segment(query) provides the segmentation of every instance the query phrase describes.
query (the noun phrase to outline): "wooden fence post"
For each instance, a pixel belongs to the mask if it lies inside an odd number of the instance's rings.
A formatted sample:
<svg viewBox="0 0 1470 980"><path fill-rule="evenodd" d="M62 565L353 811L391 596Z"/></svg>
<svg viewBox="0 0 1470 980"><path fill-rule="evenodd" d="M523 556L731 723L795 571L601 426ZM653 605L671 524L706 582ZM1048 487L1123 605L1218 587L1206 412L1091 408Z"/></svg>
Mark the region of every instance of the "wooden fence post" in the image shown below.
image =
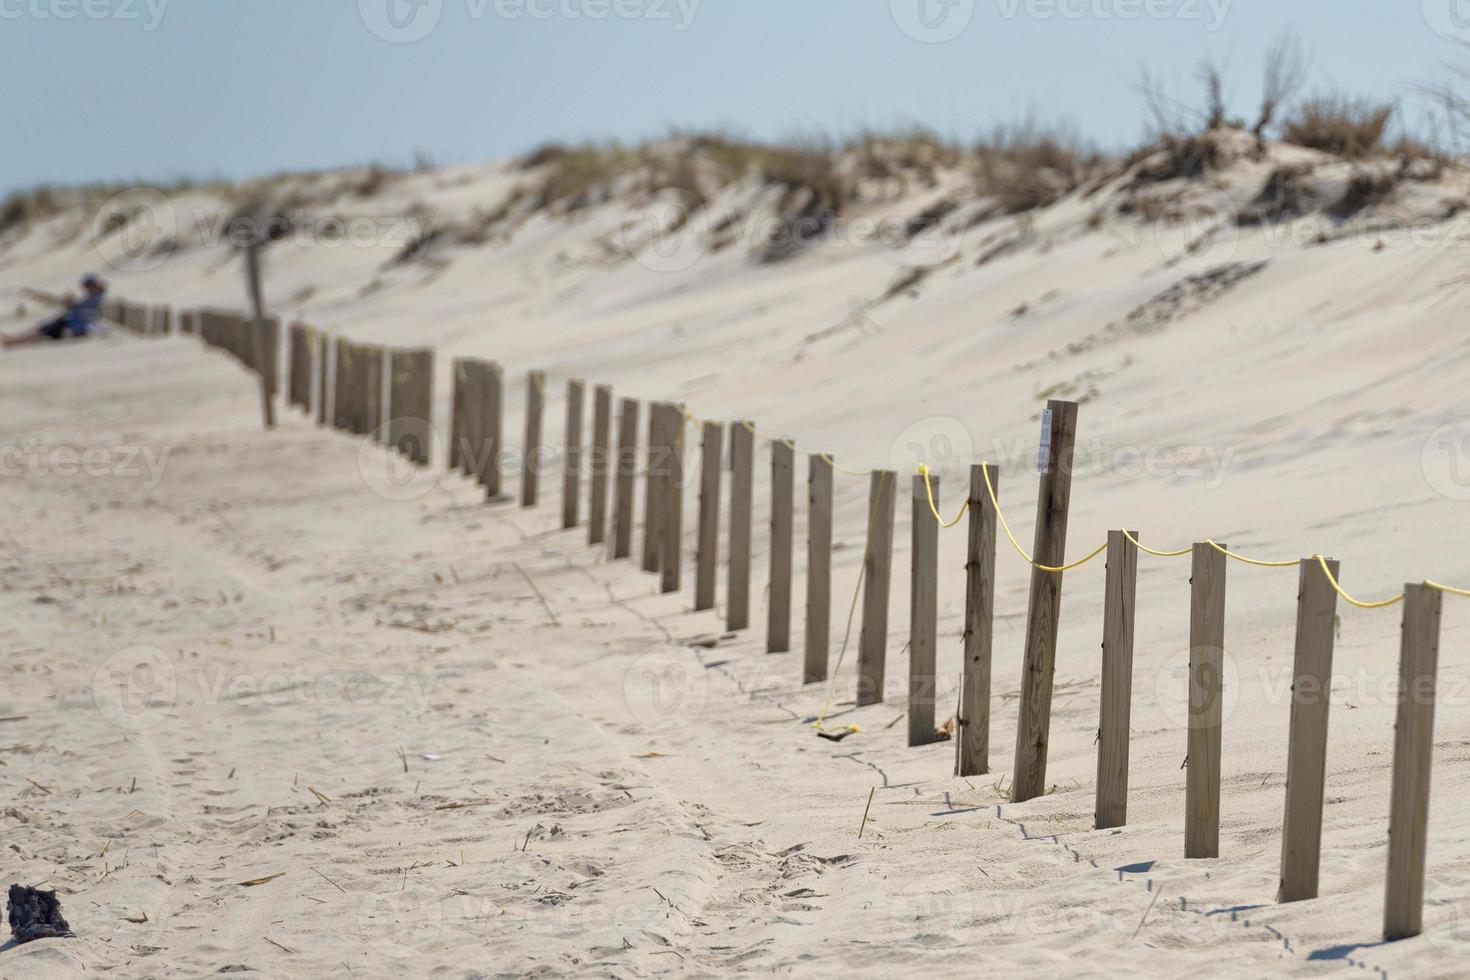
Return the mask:
<svg viewBox="0 0 1470 980"><path fill-rule="evenodd" d="M384 439L382 434L388 419L384 404L383 382L384 378L384 348L377 344L366 346L364 354L364 386L366 390L366 432L371 435L373 442L380 442Z"/></svg>
<svg viewBox="0 0 1470 980"><path fill-rule="evenodd" d="M735 422L731 429L731 489L729 535L729 565L727 580L726 629L733 632L749 628L749 600L751 573L754 436L748 422Z"/></svg>
<svg viewBox="0 0 1470 980"><path fill-rule="evenodd" d="M331 406L333 371L333 356L335 349L332 336L322 332L318 339L318 387L316 419L319 426L326 426L332 417Z"/></svg>
<svg viewBox="0 0 1470 980"><path fill-rule="evenodd" d="M999 473L995 467L979 464L971 467L970 475L964 642L964 663L960 713L957 722L957 776L983 775L989 772L990 698L992 665L995 586L996 512L985 483L987 470L992 485L999 493Z"/></svg>
<svg viewBox="0 0 1470 980"><path fill-rule="evenodd" d="M667 415L665 434L669 447L667 471L664 477L664 489L662 493L665 526L660 531L662 554L660 561L661 591L666 594L679 591L682 566L682 536L684 493L684 474L683 461L685 418L683 405L665 405Z"/></svg>
<svg viewBox="0 0 1470 980"><path fill-rule="evenodd" d="M1318 560L1311 557L1300 562L1299 586L1287 768L1285 813L1283 821L1281 875L1277 900L1284 903L1318 897L1318 889L1337 594ZM1340 579L1338 562L1326 562L1334 579Z"/></svg>
<svg viewBox="0 0 1470 980"><path fill-rule="evenodd" d="M1219 856L1220 759L1223 707L1224 623L1227 557L1209 543L1196 543L1192 554L1189 686L1189 719L1186 793L1185 858L1215 858Z"/></svg>
<svg viewBox="0 0 1470 980"><path fill-rule="evenodd" d="M460 361L457 368L460 387L459 398L461 414L459 433L460 454L457 467L461 474L477 482L484 465L483 454L485 450L484 423L484 413L483 362L476 358L465 358Z"/></svg>
<svg viewBox="0 0 1470 980"><path fill-rule="evenodd" d="M262 409L265 427L269 429L275 427L274 398L276 391L276 351L273 331L264 330L266 317L264 305L259 243L254 243L245 250L247 289L252 309L254 329L253 361L260 377Z"/></svg>
<svg viewBox="0 0 1470 980"><path fill-rule="evenodd" d="M407 416L412 404L412 363L408 350L392 349L390 357L389 395L391 416L389 440L390 448L407 457L406 447L408 439L409 420ZM336 373L342 373L340 340Z"/></svg>
<svg viewBox="0 0 1470 980"><path fill-rule="evenodd" d="M790 652L790 633L794 527L794 448L788 440L779 440L772 443L772 457L769 585L767 653Z"/></svg>
<svg viewBox="0 0 1470 980"><path fill-rule="evenodd" d="M1395 735L1383 938L1388 942L1417 935L1422 931L1424 885L1442 594L1428 585L1407 584L1405 588Z"/></svg>
<svg viewBox="0 0 1470 980"><path fill-rule="evenodd" d="M650 405L648 424L647 466L645 476L643 552L642 568L645 572L654 573L659 571L661 556L661 538L663 508L662 497L664 487L663 470L667 463L668 448L665 437L667 417L665 403L655 402Z"/></svg>
<svg viewBox="0 0 1470 980"><path fill-rule="evenodd" d="M864 563L863 607L858 659L857 704L861 706L883 702L886 673L886 647L890 582L896 502L896 474L892 471L877 470L872 473L870 487L870 514Z"/></svg>
<svg viewBox="0 0 1470 980"><path fill-rule="evenodd" d="M716 595L723 443L724 425L707 421L702 424L700 488L698 526L698 548L694 607L696 611L714 609Z"/></svg>
<svg viewBox="0 0 1470 980"><path fill-rule="evenodd" d="M345 431L349 428L351 405L350 387L353 375L353 344L344 337L337 337L336 342L336 352L334 368L333 427L338 430Z"/></svg>
<svg viewBox="0 0 1470 980"><path fill-rule="evenodd" d="M482 455L480 460L479 481L484 487L487 499L496 500L502 496L504 484L502 457L504 449L504 378L502 366L494 361L481 365L479 377L480 403L480 442Z"/></svg>
<svg viewBox="0 0 1470 980"><path fill-rule="evenodd" d="M1032 567L1023 673L1011 800L1021 803L1045 793L1050 716L1062 580L1062 572L1048 572ZM1040 480L1033 551L1035 562L1052 568L1064 564L1077 412L1077 403L1053 400L1046 406L1051 420L1050 440L1042 449L1048 464Z"/></svg>
<svg viewBox="0 0 1470 980"><path fill-rule="evenodd" d="M585 382L575 379L568 381L566 415L564 434L563 485L562 502L562 529L574 529L579 522L580 480L583 455L582 437L585 395Z"/></svg>
<svg viewBox="0 0 1470 980"><path fill-rule="evenodd" d="M433 423L434 350L430 348L423 348L412 352L414 379L413 390L416 396L412 427L417 437L413 461L421 467L431 466L435 431Z"/></svg>
<svg viewBox="0 0 1470 980"><path fill-rule="evenodd" d="M356 433L363 436L371 436L374 426L372 419L372 345L360 344L356 346L355 366L357 374L354 381Z"/></svg>
<svg viewBox="0 0 1470 980"><path fill-rule="evenodd" d="M632 551L635 483L637 464L637 439L639 415L639 401L625 397L621 401L618 428L618 442L615 472L612 558L617 559L630 558Z"/></svg>
<svg viewBox="0 0 1470 980"><path fill-rule="evenodd" d="M938 521L930 507L928 482L924 475L915 475L912 481L911 561L908 727L908 743L911 748L936 742L935 719L935 704L937 697L936 665L938 544ZM932 488L936 508L939 500L939 488Z"/></svg>
<svg viewBox="0 0 1470 980"><path fill-rule="evenodd" d="M528 374L527 395L527 409L522 467L521 504L523 508L535 507L538 501L539 468L542 440L542 417L545 401L545 377L543 372L533 371Z"/></svg>
<svg viewBox="0 0 1470 980"><path fill-rule="evenodd" d="M612 447L612 417L613 389L606 385L597 385L594 390L593 419L593 441L589 504L589 544L604 544L607 536L606 528L608 507L609 475L612 469L611 451Z"/></svg>
<svg viewBox="0 0 1470 980"><path fill-rule="evenodd" d="M450 431L447 466L450 471L462 469L466 464L463 444L467 413L466 408L466 361L462 358L454 358L451 363L451 400Z"/></svg>
<svg viewBox="0 0 1470 980"><path fill-rule="evenodd" d="M808 491L807 577L803 683L816 683L827 679L830 641L832 540L833 536L833 464L830 457L821 453L814 453L809 458Z"/></svg>
<svg viewBox="0 0 1470 980"><path fill-rule="evenodd" d="M1128 787L1136 584L1138 549L1123 531L1115 530L1108 533L1102 653L1095 808L1095 827L1102 830L1126 825ZM1130 533L1137 539L1137 531Z"/></svg>

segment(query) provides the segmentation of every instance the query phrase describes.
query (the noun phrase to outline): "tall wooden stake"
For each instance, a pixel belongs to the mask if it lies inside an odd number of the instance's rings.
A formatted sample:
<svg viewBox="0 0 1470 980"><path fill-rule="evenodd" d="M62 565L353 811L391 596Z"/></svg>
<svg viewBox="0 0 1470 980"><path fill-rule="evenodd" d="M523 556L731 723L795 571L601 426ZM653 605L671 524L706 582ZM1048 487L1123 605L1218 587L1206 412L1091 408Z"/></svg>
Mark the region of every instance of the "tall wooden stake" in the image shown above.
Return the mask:
<svg viewBox="0 0 1470 980"><path fill-rule="evenodd" d="M528 374L527 395L527 409L522 467L521 506L526 509L536 506L538 499L539 475L542 439L542 417L545 399L544 393L545 377L541 371L533 371Z"/></svg>
<svg viewBox="0 0 1470 980"><path fill-rule="evenodd" d="M1405 587L1392 784L1384 923L1384 940L1392 941L1417 935L1422 931L1422 921L1434 721L1441 618L1442 593L1428 586L1411 584Z"/></svg>
<svg viewBox="0 0 1470 980"><path fill-rule="evenodd" d="M789 442L783 440L772 443L770 580L768 610L767 653L789 652L790 648L791 597L794 536L794 450Z"/></svg>
<svg viewBox="0 0 1470 980"><path fill-rule="evenodd" d="M724 425L705 421L702 425L700 487L698 523L698 550L696 566L695 611L714 609L716 597Z"/></svg>
<svg viewBox="0 0 1470 980"><path fill-rule="evenodd" d="M276 376L275 364L276 354L272 340L265 327L266 316L263 293L259 244L253 244L245 250L247 287L253 315L254 356L260 377L262 411L265 428L270 429L275 427L274 401Z"/></svg>
<svg viewBox="0 0 1470 980"><path fill-rule="evenodd" d="M683 405L666 405L665 437L668 445L667 467L661 494L664 525L660 532L662 552L660 561L661 591L666 594L677 592L680 588L682 565L684 486L683 454L686 428Z"/></svg>
<svg viewBox="0 0 1470 980"><path fill-rule="evenodd" d="M575 528L579 522L580 480L583 455L582 435L585 393L585 382L574 379L568 382L564 448L562 507L562 529Z"/></svg>
<svg viewBox="0 0 1470 980"><path fill-rule="evenodd" d="M1027 629L1012 790L1012 801L1023 802L1045 793L1050 715L1063 573L1032 568ZM1036 563L1054 568L1064 564L1077 412L1077 403L1053 400L1048 402L1051 424L1049 451L1042 447L1049 463L1040 480L1033 554Z"/></svg>
<svg viewBox="0 0 1470 980"><path fill-rule="evenodd" d="M1120 827L1126 824L1128 788L1135 602L1138 549L1122 531L1110 531L1108 536L1102 652L1099 728L1097 750L1095 825L1098 830ZM1139 532L1131 532L1136 540Z"/></svg>
<svg viewBox="0 0 1470 980"><path fill-rule="evenodd" d="M803 683L816 683L827 679L830 641L831 593L831 569L833 534L833 464L825 454L815 453L809 457L808 492L807 576Z"/></svg>
<svg viewBox="0 0 1470 980"><path fill-rule="evenodd" d="M935 705L937 694L936 662L938 546L938 523L929 503L929 493L924 475L913 476L912 488L909 695L907 709L910 747L936 742ZM939 499L939 487L933 486L936 507Z"/></svg>
<svg viewBox="0 0 1470 980"><path fill-rule="evenodd" d="M1220 757L1223 713L1224 623L1227 557L1206 542L1193 547L1189 682L1189 721L1186 792L1185 858L1215 858L1219 856Z"/></svg>
<svg viewBox="0 0 1470 980"><path fill-rule="evenodd" d="M639 404L638 400L625 398L621 402L618 427L618 445L615 472L612 558L617 559L629 558L632 554L637 455Z"/></svg>
<svg viewBox="0 0 1470 980"><path fill-rule="evenodd" d="M729 567L727 583L727 630L736 631L749 629L749 600L751 571L754 435L748 422L735 422L731 429L731 488L729 538Z"/></svg>
<svg viewBox="0 0 1470 980"><path fill-rule="evenodd" d="M990 701L991 686L995 589L996 513L984 481L987 469L993 486L999 493L999 473L995 467L975 465L971 468L969 498L969 529L966 572L966 596L964 642L964 663L957 743L957 776L983 775L989 772Z"/></svg>
<svg viewBox="0 0 1470 980"><path fill-rule="evenodd" d="M1277 900L1284 903L1318 897L1318 890L1325 782L1337 594L1317 560L1311 557L1300 562L1300 573L1287 767L1285 813L1283 822L1281 874ZM1327 561L1332 576L1340 581L1339 562Z"/></svg>
<svg viewBox="0 0 1470 980"><path fill-rule="evenodd" d="M612 421L613 391L610 386L599 385L594 388L593 422L593 443L590 480L589 513L589 544L604 544L607 536L606 526L607 522L610 475L613 470L612 449Z"/></svg>
<svg viewBox="0 0 1470 980"><path fill-rule="evenodd" d="M665 486L664 477L670 451L666 438L667 415L665 403L655 402L650 405L648 425L647 464L645 480L642 570L653 574L659 571L661 557L661 533L663 525L663 494Z"/></svg>
<svg viewBox="0 0 1470 980"><path fill-rule="evenodd" d="M864 563L863 607L858 659L857 704L863 706L883 701L886 676L886 649L893 539L896 508L896 473L882 470L872 472L870 490L870 514Z"/></svg>

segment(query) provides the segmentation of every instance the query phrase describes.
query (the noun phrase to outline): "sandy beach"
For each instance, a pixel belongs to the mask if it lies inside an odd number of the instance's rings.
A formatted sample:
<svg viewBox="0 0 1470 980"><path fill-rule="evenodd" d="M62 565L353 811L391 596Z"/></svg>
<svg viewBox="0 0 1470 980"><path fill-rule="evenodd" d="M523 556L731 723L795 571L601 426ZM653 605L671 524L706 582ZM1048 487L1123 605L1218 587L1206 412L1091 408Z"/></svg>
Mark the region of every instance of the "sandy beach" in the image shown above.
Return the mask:
<svg viewBox="0 0 1470 980"><path fill-rule="evenodd" d="M1040 415L1048 397L1081 403L1067 557L1082 557L1122 526L1162 551L1213 538L1252 557L1340 559L1344 589L1374 599L1425 579L1468 585L1464 387L1464 226L1441 203L1464 190L1452 176L1404 183L1371 214L1428 231L1430 243L1368 224L1283 242L1277 226L1150 223L1126 211L1130 174L1020 218L954 213L927 253L838 236L789 261L768 263L691 238L694 256L619 257L636 193L564 218L531 213L491 244L403 262L402 216L434 221L510 198L525 171L506 161L400 176L372 200L324 194L314 214L353 212L376 222L373 246L283 240L267 252L270 310L359 341L435 349L437 431L447 438L451 358L490 357L507 372L507 433L520 433L527 370L548 372L547 445L560 446L566 380L612 385L618 397L678 401L701 418L741 419L856 471L893 468L900 482L884 703L854 706L856 629L830 687L829 724L861 727L839 743L815 737L829 685L801 683L807 461L797 462L795 653L764 652L770 441L757 442L753 630L726 633L722 608L694 613L688 583L676 594L559 521L559 458L550 464L539 508L494 501L442 463L409 473L384 450L282 408L277 429L262 432L255 380L193 337L111 337L0 354L0 645L9 680L0 694L0 783L11 880L57 889L76 935L0 951L0 976L715 976L748 971L816 976L1034 973L1041 976L1460 976L1470 943L1469 662L1470 602L1444 600L1423 936L1381 943L1401 611L1338 608L1319 899L1277 904L1298 572L1231 563L1227 594L1220 858L1186 861L1183 840L1190 599L1189 559L1139 558L1128 825L1093 829L1104 574L1101 560L1065 575L1045 796L1010 802L1030 569L1003 538L997 558L990 774L955 778L953 743L906 747L911 474L933 464L946 519L964 497L969 462L1000 466L1000 504L1019 542L1032 541ZM143 302L244 309L240 262L206 227L228 202L200 190L167 198L175 241L165 260L107 269L117 295ZM39 224L0 252L7 332L42 315L21 287L63 292L98 261L69 213ZM938 719L949 718L959 695L965 552L964 526L940 534ZM863 557L868 481L837 474L832 599L834 667ZM1241 158L1211 183L1173 183L1243 211L1273 170L1312 151L1274 146L1268 159ZM865 210L875 222L906 220L952 191L941 182ZM688 481L683 553L693 555L696 485ZM1323 187L1347 181L1321 162Z"/></svg>

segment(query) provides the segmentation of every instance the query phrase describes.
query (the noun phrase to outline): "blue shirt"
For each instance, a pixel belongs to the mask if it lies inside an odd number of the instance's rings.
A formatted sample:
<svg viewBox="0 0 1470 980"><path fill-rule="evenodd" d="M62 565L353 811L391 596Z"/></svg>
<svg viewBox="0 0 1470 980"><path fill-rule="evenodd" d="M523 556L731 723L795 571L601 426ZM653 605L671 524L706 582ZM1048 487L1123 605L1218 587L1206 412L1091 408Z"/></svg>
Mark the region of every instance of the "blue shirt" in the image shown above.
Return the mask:
<svg viewBox="0 0 1470 980"><path fill-rule="evenodd" d="M88 293L84 298L70 307L65 314L63 318L70 333L74 336L84 336L89 333L96 320L103 298L103 293Z"/></svg>

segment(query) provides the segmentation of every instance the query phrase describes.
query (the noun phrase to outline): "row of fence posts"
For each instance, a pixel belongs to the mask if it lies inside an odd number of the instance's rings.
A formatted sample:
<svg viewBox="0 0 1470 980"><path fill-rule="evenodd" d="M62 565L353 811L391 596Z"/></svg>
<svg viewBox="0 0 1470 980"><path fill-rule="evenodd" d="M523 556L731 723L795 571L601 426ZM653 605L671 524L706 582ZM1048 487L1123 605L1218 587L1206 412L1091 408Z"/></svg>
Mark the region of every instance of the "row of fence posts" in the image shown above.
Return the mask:
<svg viewBox="0 0 1470 980"><path fill-rule="evenodd" d="M651 402L646 420L641 568L658 576L664 594L681 588L686 433L696 427L700 453L693 606L700 611L716 608L722 478L729 469L725 625L732 632L750 628L755 425L696 420L679 403ZM401 350L350 341L297 324L288 331L287 401L325 425L385 442L422 467L431 464L434 358L431 349ZM1441 592L1411 583L1404 602L1390 816L1384 938L1405 938L1421 932ZM1300 561L1279 902L1317 897L1337 590L1338 562ZM1078 405L1053 400L1042 454L1011 798L1019 803L1047 793L1046 767ZM1219 857L1226 558L1219 543L1198 543L1191 550L1185 858ZM567 530L580 526L583 464L588 461L587 539L617 559L633 559L641 403L600 384L593 390L590 446L585 444L586 382L573 379L567 385L561 524ZM969 473L968 528L960 694L955 735L955 774L969 776L990 772L989 745L995 575L1000 474L992 465L973 465ZM1126 825L1139 531L1110 531L1107 543L1095 810L1098 830ZM939 487L917 476L912 487L908 740L913 747L934 742L939 646L937 615ZM499 364L473 357L453 360L448 468L475 480L490 500L504 499L504 373ZM884 700L897 477L890 469L870 472L855 703L864 707ZM827 681L830 631L834 461L827 453L808 453L807 591L802 673L805 684ZM789 439L771 441L767 652L791 651L796 446ZM274 392L276 321L209 310L181 312L177 330L232 353ZM547 377L529 372L519 502L526 509L539 504ZM116 302L108 316L141 336L165 335L174 320L168 309Z"/></svg>

